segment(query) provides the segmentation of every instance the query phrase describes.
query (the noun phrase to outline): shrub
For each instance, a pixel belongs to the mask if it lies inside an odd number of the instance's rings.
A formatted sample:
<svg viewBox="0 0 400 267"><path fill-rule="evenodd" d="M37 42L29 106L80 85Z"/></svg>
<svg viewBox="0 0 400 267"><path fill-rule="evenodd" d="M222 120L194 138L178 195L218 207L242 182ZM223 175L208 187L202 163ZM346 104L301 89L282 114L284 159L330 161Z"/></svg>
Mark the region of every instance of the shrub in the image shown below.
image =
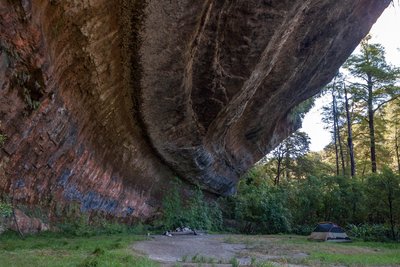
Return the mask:
<svg viewBox="0 0 400 267"><path fill-rule="evenodd" d="M184 202L179 190L181 185L178 181L175 181L170 192L163 198L163 216L162 223L166 229L174 229L178 227L183 227L188 226L194 229L211 230L220 230L222 223L222 213L218 203L209 203L205 200L201 189L197 187L194 191L191 192L191 196L189 200Z"/></svg>
<svg viewBox="0 0 400 267"><path fill-rule="evenodd" d="M12 207L10 204L6 203L4 203L0 201L0 234L7 230L6 226L5 225L5 219L10 216L12 215Z"/></svg>
<svg viewBox="0 0 400 267"><path fill-rule="evenodd" d="M6 203L0 202L0 218L5 218L11 216L12 212L12 206L10 204Z"/></svg>
<svg viewBox="0 0 400 267"><path fill-rule="evenodd" d="M379 224L365 224L357 225L351 224L347 226L347 231L348 233L351 237L361 239L365 241L377 241L381 242L388 241L391 239L393 239L392 234L391 227L387 225ZM399 232L397 228L397 233Z"/></svg>
<svg viewBox="0 0 400 267"><path fill-rule="evenodd" d="M367 205L369 208L369 212L368 216L370 220L375 223L383 223L390 226L391 235L393 240L395 240L398 234L395 229L400 221L400 176L395 174L388 168L384 168L382 173L378 174L373 174L367 177L367 192L368 200Z"/></svg>
<svg viewBox="0 0 400 267"><path fill-rule="evenodd" d="M238 194L234 197L235 207L235 218L242 225L240 231L245 233L249 233L253 234L258 233L268 234L290 232L290 220L291 216L289 211L286 207L286 195L284 191L279 188L269 185L266 181L255 184L255 183L243 180L240 184Z"/></svg>
<svg viewBox="0 0 400 267"><path fill-rule="evenodd" d="M90 227L89 222L89 217L86 215L82 215L74 217L75 218L65 218L64 222L57 225L60 230L64 233L68 235L77 236L86 236L86 237L95 235L95 231Z"/></svg>
<svg viewBox="0 0 400 267"><path fill-rule="evenodd" d="M302 235L306 236L311 234L315 228L315 225L294 225L296 226L292 226L291 233L294 234L298 235Z"/></svg>
<svg viewBox="0 0 400 267"><path fill-rule="evenodd" d="M78 203L74 203L66 207L61 216L62 222L57 225L61 232L67 235L76 236L85 236L87 237L96 235L107 234L113 234L124 233L128 232L128 226L117 221L107 218L102 214L96 214L89 217L89 214L80 211L80 207Z"/></svg>

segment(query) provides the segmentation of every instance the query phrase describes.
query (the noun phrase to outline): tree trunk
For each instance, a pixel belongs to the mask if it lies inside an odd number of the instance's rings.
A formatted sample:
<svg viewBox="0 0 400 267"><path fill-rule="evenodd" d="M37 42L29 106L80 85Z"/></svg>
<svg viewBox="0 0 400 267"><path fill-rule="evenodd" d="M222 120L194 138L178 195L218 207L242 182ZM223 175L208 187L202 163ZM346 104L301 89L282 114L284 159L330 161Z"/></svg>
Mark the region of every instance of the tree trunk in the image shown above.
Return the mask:
<svg viewBox="0 0 400 267"><path fill-rule="evenodd" d="M332 104L333 122L333 131L335 150L336 170L336 174L338 177L339 173L339 160L338 151L337 136L336 119L336 111L335 104L336 100L335 99L334 92L332 91Z"/></svg>
<svg viewBox="0 0 400 267"><path fill-rule="evenodd" d="M389 208L390 223L391 229L392 239L394 240L396 239L395 230L395 224L393 214L393 192L391 188L389 188L388 200Z"/></svg>
<svg viewBox="0 0 400 267"><path fill-rule="evenodd" d="M339 126L339 121L338 112L337 103L335 95L333 95L333 105L334 113L333 111L334 118L335 130L337 137L337 144L339 148L340 157L342 170L342 174L343 176L345 175L345 171L344 158L342 145ZM337 162L337 175L339 175L339 162Z"/></svg>
<svg viewBox="0 0 400 267"><path fill-rule="evenodd" d="M351 170L351 177L354 177L355 175L355 170L356 172L355 166L354 151L352 133L352 128L348 101L346 85L344 85L345 101L346 114L347 124L347 130L348 134L347 143L349 151L350 162Z"/></svg>
<svg viewBox="0 0 400 267"><path fill-rule="evenodd" d="M368 102L367 100L368 108L368 120L370 139L370 152L371 166L371 170L373 173L377 173L376 152L375 136L374 121L373 98L373 93L372 88L373 86L372 79L371 75L368 74Z"/></svg>
<svg viewBox="0 0 400 267"><path fill-rule="evenodd" d="M398 126L396 121L395 132L395 150L397 163L398 173L400 176L400 163L399 146L399 142L398 137L399 139L398 132Z"/></svg>
<svg viewBox="0 0 400 267"><path fill-rule="evenodd" d="M280 155L277 160L277 174L274 181L274 185L279 185L281 173L282 159L282 158Z"/></svg>
<svg viewBox="0 0 400 267"><path fill-rule="evenodd" d="M284 162L285 170L285 178L287 182L289 180L290 172L290 158L289 156L290 154L288 150L288 148L286 145L285 158Z"/></svg>
<svg viewBox="0 0 400 267"><path fill-rule="evenodd" d="M338 139L339 149L341 161L342 173L343 176L345 176L345 162L344 157L342 144L341 137L338 124L338 119L337 121L337 126L338 132L337 130Z"/></svg>

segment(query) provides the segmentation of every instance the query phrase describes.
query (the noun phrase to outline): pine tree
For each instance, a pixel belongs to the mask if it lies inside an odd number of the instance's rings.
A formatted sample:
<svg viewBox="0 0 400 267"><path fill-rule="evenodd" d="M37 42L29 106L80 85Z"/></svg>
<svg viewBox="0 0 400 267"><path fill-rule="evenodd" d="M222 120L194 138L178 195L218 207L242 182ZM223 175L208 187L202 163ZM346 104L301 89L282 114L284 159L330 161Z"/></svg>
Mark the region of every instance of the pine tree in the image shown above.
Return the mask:
<svg viewBox="0 0 400 267"><path fill-rule="evenodd" d="M376 112L382 108L387 103L397 98L400 88L395 85L400 73L398 68L392 66L386 62L384 48L379 44L373 44L369 43L370 38L368 35L361 43L361 49L360 53L355 54L350 57L343 67L348 70L353 81L352 84L354 100L358 102L364 111L365 120L368 122L371 170L374 174L377 170L376 145L375 118Z"/></svg>

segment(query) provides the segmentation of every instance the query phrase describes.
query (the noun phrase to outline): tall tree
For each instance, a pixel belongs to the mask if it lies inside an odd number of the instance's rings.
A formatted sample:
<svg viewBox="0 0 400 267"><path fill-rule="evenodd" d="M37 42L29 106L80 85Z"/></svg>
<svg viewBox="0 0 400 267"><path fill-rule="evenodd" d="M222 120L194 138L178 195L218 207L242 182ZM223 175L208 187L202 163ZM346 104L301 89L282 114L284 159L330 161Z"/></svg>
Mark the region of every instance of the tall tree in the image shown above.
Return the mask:
<svg viewBox="0 0 400 267"><path fill-rule="evenodd" d="M388 146L388 150L394 152L392 153L394 163L393 166L397 171L400 176L400 99L396 99L396 100L390 103L385 109L387 111L387 115L389 123L389 136L386 138L390 141L384 143Z"/></svg>
<svg viewBox="0 0 400 267"><path fill-rule="evenodd" d="M339 131L337 125L337 117L336 100L333 90L332 92L332 106L333 124L333 135L335 151L336 172L336 175L339 175L340 171L339 170L339 158L338 145L338 141L337 135Z"/></svg>
<svg viewBox="0 0 400 267"><path fill-rule="evenodd" d="M327 125L332 126L332 138L334 146L335 154L336 171L336 175L340 175L340 172L344 177L345 173L345 169L344 151L343 147L342 142L341 130L343 122L341 119L343 106L337 102L342 102L341 99L342 98L341 87L343 83L342 77L339 72L334 78L331 83L326 86L324 92L331 94L332 98L331 107L324 107L323 116L323 120Z"/></svg>
<svg viewBox="0 0 400 267"><path fill-rule="evenodd" d="M397 123L395 126L395 138L394 136L395 142L395 149L396 157L397 169L399 176L400 174L400 161L399 144L399 127Z"/></svg>
<svg viewBox="0 0 400 267"><path fill-rule="evenodd" d="M347 142L349 154L350 162L351 177L354 177L356 169L355 166L354 150L353 143L352 124L352 122L350 112L348 95L346 86L344 83L343 85L345 100L346 117L347 125Z"/></svg>
<svg viewBox="0 0 400 267"><path fill-rule="evenodd" d="M339 147L340 160L341 164L342 171L342 175L345 176L345 163L343 149L341 136L339 122L339 113L337 101L335 96L333 96L334 114L334 119L336 126L336 135ZM340 173L336 174L339 175L339 174Z"/></svg>
<svg viewBox="0 0 400 267"><path fill-rule="evenodd" d="M399 69L392 66L386 62L384 48L379 44L373 44L369 43L370 38L368 35L361 43L361 52L353 55L347 60L344 66L350 73L355 82L352 83L354 90L353 94L356 101L362 103L366 110L366 119L368 123L370 146L370 152L371 170L374 174L377 170L376 145L374 115L382 106L398 97L399 87L394 85L399 77Z"/></svg>
<svg viewBox="0 0 400 267"><path fill-rule="evenodd" d="M309 151L310 139L308 135L303 132L297 131L291 135L287 138L274 149L267 157L266 165L271 166L271 169L275 172L275 176L273 179L274 184L277 185L280 183L283 173L286 173L286 178L289 178L289 174L293 166L295 160L300 157L305 155Z"/></svg>

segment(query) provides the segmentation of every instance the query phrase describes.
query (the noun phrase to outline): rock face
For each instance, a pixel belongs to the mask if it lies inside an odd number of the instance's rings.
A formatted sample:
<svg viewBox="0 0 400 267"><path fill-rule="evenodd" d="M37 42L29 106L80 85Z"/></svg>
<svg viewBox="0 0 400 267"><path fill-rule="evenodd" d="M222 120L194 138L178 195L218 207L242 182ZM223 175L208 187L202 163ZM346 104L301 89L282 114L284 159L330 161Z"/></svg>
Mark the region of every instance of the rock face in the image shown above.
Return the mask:
<svg viewBox="0 0 400 267"><path fill-rule="evenodd" d="M156 210L158 200L168 187L169 180L176 174L190 183L196 183L209 192L220 194L231 194L240 176L280 141L299 126L299 120L291 113L295 106L316 93L326 84L364 36L390 1L280 0L219 1L213 0L62 0L0 0L0 134L7 139L0 143L0 192L12 195L17 203L38 204L53 210L64 203L79 202L83 211L99 211L119 216L148 217Z"/></svg>
<svg viewBox="0 0 400 267"><path fill-rule="evenodd" d="M23 234L28 234L42 232L50 230L50 226L38 218L31 217L26 215L25 213L18 209L14 210L15 215L8 218L6 224L6 228Z"/></svg>

